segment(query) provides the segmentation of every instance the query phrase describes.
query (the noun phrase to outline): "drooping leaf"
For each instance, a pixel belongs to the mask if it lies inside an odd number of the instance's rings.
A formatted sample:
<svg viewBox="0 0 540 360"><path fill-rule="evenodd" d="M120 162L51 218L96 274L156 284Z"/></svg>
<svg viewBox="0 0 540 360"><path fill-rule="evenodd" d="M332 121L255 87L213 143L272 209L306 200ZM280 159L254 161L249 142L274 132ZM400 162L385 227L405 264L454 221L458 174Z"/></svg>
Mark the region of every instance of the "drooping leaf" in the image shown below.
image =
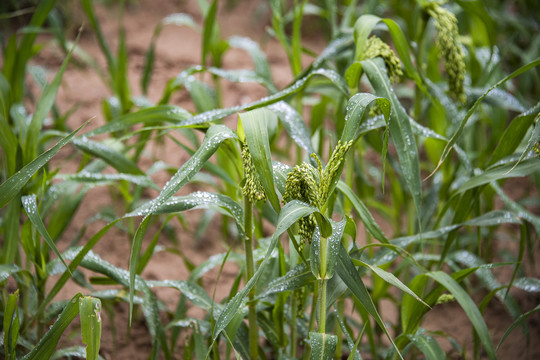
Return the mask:
<svg viewBox="0 0 540 360"><path fill-rule="evenodd" d="M24 196L21 198L23 206L27 215L29 219L33 225L43 237L48 245L56 254L60 259L67 269L68 267L57 248L54 242L50 236L40 216L38 208L35 194L31 194L33 195Z"/></svg>
<svg viewBox="0 0 540 360"><path fill-rule="evenodd" d="M455 298L467 315L473 326L487 354L490 359L497 359L495 349L487 326L478 308L464 289L451 277L447 274L441 271L427 273L426 275L432 278L446 288Z"/></svg>
<svg viewBox="0 0 540 360"><path fill-rule="evenodd" d="M73 137L86 123L61 140L53 147L40 155L0 185L0 208L4 207L10 200L14 198L35 173L40 169L66 144L71 141Z"/></svg>

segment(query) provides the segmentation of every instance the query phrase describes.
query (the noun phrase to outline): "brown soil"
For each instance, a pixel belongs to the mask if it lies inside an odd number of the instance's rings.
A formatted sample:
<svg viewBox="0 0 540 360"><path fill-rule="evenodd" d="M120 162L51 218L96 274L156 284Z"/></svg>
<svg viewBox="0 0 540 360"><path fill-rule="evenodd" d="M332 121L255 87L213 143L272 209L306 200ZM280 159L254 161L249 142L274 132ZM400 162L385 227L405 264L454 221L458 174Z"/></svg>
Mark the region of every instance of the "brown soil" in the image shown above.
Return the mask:
<svg viewBox="0 0 540 360"><path fill-rule="evenodd" d="M202 23L196 0L142 0L131 3L124 15L129 57L129 74L133 92L140 92L139 82L145 55L155 26L165 16L172 13L188 13ZM219 20L223 36L240 35L250 37L262 44L270 62L273 78L278 88L284 88L292 78L286 57L278 43L267 36L265 30L269 23L269 5L262 1L241 1L237 7L228 10L221 6ZM150 100L158 100L167 82L188 66L200 63L200 34L185 27L166 26L157 42L155 66L149 93ZM79 106L68 122L69 127L76 128L90 118L94 118L84 131L93 129L104 123L100 102L111 93L92 69L68 66L58 98L59 108L64 112L75 105ZM151 348L151 340L141 315L137 316L130 332L127 331L128 308L123 302L114 306L117 343L111 334L111 318L103 315L102 355L107 359L145 359ZM197 266L210 256L227 250L228 244L217 242L220 224L213 225L198 244L193 239L193 230L203 212L192 211L185 214L189 229L184 229L177 223L173 224L180 244L176 245L163 238L159 243L166 247L179 249ZM460 345L466 344L468 357L472 355L472 332L468 319L459 306L454 303L436 306L427 317L425 328L445 332L454 336ZM524 337L518 328L505 342L498 353L501 359L529 359L540 358L540 348L534 344L540 334L540 317L536 315L528 320L532 345L527 347ZM88 192L59 246L64 250L76 235L83 223L99 211L102 206L111 206L115 201L104 187ZM169 279L187 280L189 273L182 259L172 252L162 251L153 256L142 276L146 279ZM122 230L112 229L93 250L114 265L127 269L130 250L130 240ZM224 106L237 105L264 96L264 88L255 85L235 84L224 82ZM499 303L494 300L487 309L485 317L496 345L512 321ZM217 285L217 300L226 297L237 269L234 265L227 265L218 284L216 283L217 271L211 271L202 280L210 295ZM99 20L106 38L115 49L118 29L117 8L100 5L97 9ZM189 156L171 141L167 139L162 147L158 147L155 156L176 167L181 166ZM224 60L224 68L253 68L250 59L241 51L229 51ZM88 31L81 37L80 46L104 66L105 62L94 36ZM35 61L53 71L60 65L62 59L54 50L44 50ZM70 173L76 170L77 163L64 161L75 150L67 149L55 157L55 164L62 164L61 172ZM176 306L178 292L163 289L155 291L159 297L171 310ZM515 292L524 312L539 303L540 298L523 293ZM172 102L189 110L195 110L186 93L181 92L173 96ZM68 284L58 297L64 299L70 298L78 291L86 291L73 284ZM320 51L326 40L313 35L307 41L307 47ZM83 241L97 232L105 223L100 221L89 225ZM170 175L162 171L152 178L162 187ZM385 318L397 316L394 309L381 310ZM147 157L140 166L145 170L153 161ZM188 185L181 193L191 192L194 188ZM143 249L153 235L149 230ZM442 340L445 350L451 350L450 344ZM181 358L181 349L177 347L175 358ZM80 343L76 335L72 342ZM203 315L194 311L193 316Z"/></svg>

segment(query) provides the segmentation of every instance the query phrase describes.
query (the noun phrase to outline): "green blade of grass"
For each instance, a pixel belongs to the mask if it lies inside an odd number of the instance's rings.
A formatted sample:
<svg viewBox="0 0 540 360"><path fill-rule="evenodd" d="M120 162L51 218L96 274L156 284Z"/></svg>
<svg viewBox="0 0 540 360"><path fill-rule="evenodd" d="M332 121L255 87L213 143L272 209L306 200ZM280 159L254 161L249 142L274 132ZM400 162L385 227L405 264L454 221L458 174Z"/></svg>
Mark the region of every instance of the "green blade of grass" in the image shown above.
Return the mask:
<svg viewBox="0 0 540 360"><path fill-rule="evenodd" d="M97 243L120 219L117 219L104 227L88 240L84 247L80 249L80 250L72 260L69 266L55 283L53 287L39 306L39 307L34 316L36 318L44 312L47 306L60 291L71 277L72 274L77 268L85 257Z"/></svg>
<svg viewBox="0 0 540 360"><path fill-rule="evenodd" d="M203 33L202 53L201 60L201 64L205 65L207 56L211 49L214 38L214 34L216 23L216 18L218 5L218 1L214 0L205 15Z"/></svg>
<svg viewBox="0 0 540 360"><path fill-rule="evenodd" d="M404 179L410 191L414 201L418 216L421 212L422 192L418 150L407 112L401 104L392 88L384 69L384 64L380 58L370 60L363 60L361 63L376 93L389 99L392 107L392 111L390 115L389 128L392 138L397 150Z"/></svg>
<svg viewBox="0 0 540 360"><path fill-rule="evenodd" d="M268 106L268 109L274 112L280 119L282 124L293 140L309 154L316 153L311 141L309 130L301 116L296 110L285 102L282 101Z"/></svg>
<svg viewBox="0 0 540 360"><path fill-rule="evenodd" d="M243 224L243 210L241 206L231 198L225 195L199 191L188 195L180 197L172 197L167 201L158 209L152 212L152 214L166 214L185 211L193 209L213 209L218 211L222 214L232 217L235 221L240 232L244 233ZM140 216L150 214L153 203L150 202L136 209L132 212L125 215L124 217Z"/></svg>
<svg viewBox="0 0 540 360"><path fill-rule="evenodd" d="M424 304L425 306L430 307L426 302L419 297L410 289L404 284L394 275L390 272L384 270L378 266L369 264L363 261L359 260L353 259L353 264L364 266L370 269L382 279L388 283L392 285L416 299L418 301Z"/></svg>
<svg viewBox="0 0 540 360"><path fill-rule="evenodd" d="M373 237L377 239L383 243L388 243L389 241L385 234L376 222L371 213L367 207L353 191L349 186L342 181L339 181L337 187L351 202L367 230Z"/></svg>
<svg viewBox="0 0 540 360"><path fill-rule="evenodd" d="M533 107L515 117L508 126L501 137L487 165L492 165L515 151L524 138L528 130L533 123L535 118L540 112L540 102Z"/></svg>
<svg viewBox="0 0 540 360"><path fill-rule="evenodd" d="M275 86L272 81L270 69L266 56L259 46L258 43L246 37L234 36L229 38L228 42L231 47L241 49L247 52L250 56L253 62L255 70L255 73L267 81L268 85L270 85L269 89L273 92L276 92Z"/></svg>
<svg viewBox="0 0 540 360"><path fill-rule="evenodd" d="M294 290L301 288L309 284L315 280L315 278L312 273L309 267L304 263L300 263L287 272L284 276L278 278L269 283L267 288L257 296L261 299L271 294Z"/></svg>
<svg viewBox="0 0 540 360"><path fill-rule="evenodd" d="M307 85L310 79L315 76L323 76L327 78L344 94L348 96L349 92L346 82L338 73L332 70L324 69L317 69L310 72L283 90L279 92L250 103L238 106L213 110L198 114L180 123L179 126L191 126L207 122L218 120L240 111L256 109L267 106L286 99L292 95L302 91Z"/></svg>
<svg viewBox="0 0 540 360"><path fill-rule="evenodd" d="M410 341L423 353L427 360L437 360L446 358L446 355L436 340L432 337L425 334L420 333L415 335L409 335Z"/></svg>
<svg viewBox="0 0 540 360"><path fill-rule="evenodd" d="M470 118L486 96L494 89L517 76L539 65L540 65L540 58L538 58L521 67L512 73L501 80L491 87L481 96L477 99L473 105L467 112L463 119L462 119L458 128L454 133L446 145L440 158L437 166L432 174L438 170L438 169L445 160L461 136L465 127L465 126Z"/></svg>
<svg viewBox="0 0 540 360"><path fill-rule="evenodd" d="M375 102L379 108L383 112L385 120L388 123L391 111L391 105L388 99L379 97L366 93L357 93L348 100L347 107L347 113L345 119L345 126L341 138L341 142L345 143L351 140L356 141L363 131L361 131L365 112L369 105Z"/></svg>
<svg viewBox="0 0 540 360"><path fill-rule="evenodd" d="M201 169L204 164L219 147L224 140L236 138L236 136L228 127L221 125L214 125L209 128L201 145L193 155L175 174L164 187L160 193L152 202L150 213L157 211L183 186ZM144 213L139 214L130 214L133 216L142 216Z"/></svg>
<svg viewBox="0 0 540 360"><path fill-rule="evenodd" d="M220 306L216 304L213 304L212 300L205 290L198 285L194 283L189 281L173 280L164 280L162 281L147 281L148 286L152 288L157 287L165 287L178 290L183 294L196 306L206 311L210 312L213 306Z"/></svg>
<svg viewBox="0 0 540 360"><path fill-rule="evenodd" d="M80 150L101 159L113 167L121 173L131 174L144 176L144 172L140 170L136 163L114 148L103 143L90 140L85 136L83 137L74 139L73 144Z"/></svg>
<svg viewBox="0 0 540 360"><path fill-rule="evenodd" d="M25 356L24 355L23 360L36 360L49 359L54 352L57 345L62 335L73 320L79 313L79 304L78 300L83 296L79 293L72 298L67 304L58 318L52 326L47 332L39 341L37 345Z"/></svg>
<svg viewBox="0 0 540 360"><path fill-rule="evenodd" d="M5 355L7 360L16 360L16 351L15 351L19 335L19 331L20 325L18 311L18 306L17 304L19 296L19 292L18 290L13 294L9 294L7 301L3 310L3 324L4 334L3 339Z"/></svg>
<svg viewBox="0 0 540 360"><path fill-rule="evenodd" d="M473 177L460 186L457 191L457 194L461 194L468 190L493 182L503 179L528 176L536 172L540 169L540 160L537 158L533 158L522 162L518 165L510 164L488 170L481 174Z"/></svg>
<svg viewBox="0 0 540 360"><path fill-rule="evenodd" d="M464 289L451 277L447 274L441 271L427 273L426 275L430 277L445 287L455 298L464 310L472 324L486 352L489 359L497 359L495 349L487 326L478 308Z"/></svg>
<svg viewBox="0 0 540 360"><path fill-rule="evenodd" d="M82 0L83 9L90 22L92 28L98 39L98 42L101 49L106 58L109 71L112 79L115 79L116 66L116 62L101 30L101 28L95 14L92 3L92 0Z"/></svg>
<svg viewBox="0 0 540 360"><path fill-rule="evenodd" d="M85 345L86 343L86 360L97 360L100 346L101 334L101 302L99 299L89 296L84 296L79 298L79 307L81 324L82 340Z"/></svg>
<svg viewBox="0 0 540 360"><path fill-rule="evenodd" d="M269 141L268 128L268 124L276 119L276 115L267 109L256 109L239 115L241 123L254 165L257 170L256 175L257 175L272 206L277 213L280 208L280 203L276 193L273 181L273 171Z"/></svg>
<svg viewBox="0 0 540 360"><path fill-rule="evenodd" d="M152 292L147 284L138 274L135 279L134 288L138 291L142 292L143 296L141 304L148 328L150 334L156 351L162 349L166 359L170 359L171 357L165 336L164 330L159 315L158 305L156 296ZM104 275L115 282L127 288L129 287L130 281L130 272L115 266L105 261L90 250L84 257L79 266ZM73 247L63 253L63 257L68 260L74 260L81 251L81 247ZM52 269L62 265L57 262L52 261L47 267L50 273L52 273Z"/></svg>
<svg viewBox="0 0 540 360"><path fill-rule="evenodd" d="M21 199L24 209L29 219L33 225L43 237L48 245L56 254L60 259L65 266L65 267L69 269L57 248L54 242L50 236L40 216L36 200L36 194L31 194L33 195L23 196Z"/></svg>
<svg viewBox="0 0 540 360"><path fill-rule="evenodd" d="M352 293L360 302L365 309L375 320L380 327L385 333L387 337L398 352L399 356L403 359L402 356L385 326L379 313L376 308L370 295L344 246L342 244L340 248L337 267L336 271L339 276L347 286Z"/></svg>
<svg viewBox="0 0 540 360"><path fill-rule="evenodd" d="M80 129L86 125L86 123L61 140L53 147L37 157L0 185L0 208L4 207L10 200L14 198L35 173L40 169L65 145L71 140Z"/></svg>
<svg viewBox="0 0 540 360"><path fill-rule="evenodd" d="M33 54L34 50L33 48L34 42L38 34L35 32L30 32L24 34L21 40L12 69L5 67L4 75L11 78L12 89L15 103L22 101L24 94L25 79L27 62ZM28 26L39 28L43 24L56 2L56 0L45 0L39 2L37 7L33 13L32 17ZM8 71L11 70L9 74L5 71Z"/></svg>
<svg viewBox="0 0 540 360"><path fill-rule="evenodd" d="M271 243L262 262L251 279L240 292L231 299L224 308L216 322L212 337L214 341L238 312L242 303L253 286L254 286L269 262L271 258L271 254L276 246L280 236L283 233L299 219L316 211L317 209L301 202L294 200L287 204L281 209L275 231L272 237Z"/></svg>
<svg viewBox="0 0 540 360"><path fill-rule="evenodd" d="M113 184L120 181L127 181L145 188L151 188L159 190L156 184L146 175L135 175L123 173L115 174L89 173L91 172L82 171L75 174L62 174L55 177L65 180L77 182L81 183L100 184Z"/></svg>
<svg viewBox="0 0 540 360"><path fill-rule="evenodd" d="M141 222L134 236L131 248L129 266L130 277L129 278L129 325L131 328L133 313L133 300L135 289L135 278L137 275L137 271L139 259L139 255L141 250L142 244L143 239L146 232L151 219L151 215L146 215Z"/></svg>
<svg viewBox="0 0 540 360"><path fill-rule="evenodd" d="M163 27L170 24L178 26L187 26L197 31L201 31L198 26L190 15L182 13L174 13L176 14L171 14L162 19L155 28L153 34L150 44L146 53L141 80L141 89L143 90L143 94L146 94L148 89L152 73L155 56L155 46Z"/></svg>
<svg viewBox="0 0 540 360"><path fill-rule="evenodd" d="M499 348L508 336L516 327L520 325L526 320L534 313L540 310L540 305L537 305L536 307L529 311L523 314L511 324L511 325L507 330L499 342L496 349L497 351Z"/></svg>
<svg viewBox="0 0 540 360"><path fill-rule="evenodd" d="M43 124L47 115L53 106L65 70L75 47L72 47L55 76L51 83L45 86L36 106L36 109L29 124L23 144L23 163L26 165L36 157L37 153L37 147L39 135L42 130ZM75 42L76 44L79 38Z"/></svg>
<svg viewBox="0 0 540 360"><path fill-rule="evenodd" d="M115 120L88 132L85 136L89 137L102 134L125 130L130 128L134 125L142 123L146 125L156 125L161 124L164 122L169 122L173 124L177 124L193 116L192 114L180 107L173 105L158 105L158 106L142 109L138 111L120 116Z"/></svg>

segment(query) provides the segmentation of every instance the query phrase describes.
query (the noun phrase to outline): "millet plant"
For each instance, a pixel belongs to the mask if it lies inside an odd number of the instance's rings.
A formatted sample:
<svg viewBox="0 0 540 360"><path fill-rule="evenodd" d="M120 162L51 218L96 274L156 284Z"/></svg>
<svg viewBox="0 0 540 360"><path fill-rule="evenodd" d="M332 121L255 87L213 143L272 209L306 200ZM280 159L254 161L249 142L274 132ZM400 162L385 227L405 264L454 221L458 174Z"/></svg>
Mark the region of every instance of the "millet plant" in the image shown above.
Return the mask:
<svg viewBox="0 0 540 360"><path fill-rule="evenodd" d="M281 90L274 83L265 54L254 40L241 37L222 38L218 21L219 1L198 1L204 23L199 24L188 14L171 14L156 25L141 74L140 97L128 83L128 59L122 2L118 3L120 26L117 53L111 50L90 0L81 0L84 14L106 60L105 71L75 43L63 42L67 54L60 69L35 100L26 85L31 73L30 59L40 50L35 41L56 1L40 0L26 29L2 39L3 62L0 77L0 196L2 355L5 359L99 358L102 306L111 315L116 301L129 304L129 326L135 317L144 317L153 346L147 358L217 359L221 358L268 359L412 358L441 359L447 355L439 340L447 337L460 357L496 359L498 349L513 330L530 340L527 321L540 307L523 308L514 296L514 287L533 295L540 291L539 274L530 274L528 264L534 261L540 224L538 212L540 113L538 84L524 79L538 77L539 47L502 54L509 45L497 29L514 29L516 22L499 20L510 2L453 1L292 1L270 0L268 34L282 45L294 80ZM175 230L171 223L193 208L207 211L197 230L205 232L212 217L220 216L228 250L196 265L177 249L191 276L183 280L149 280L140 275L157 251L160 234ZM104 123L91 130L67 130L69 114L61 115L53 104L65 70L72 57L98 72L112 94L102 101ZM169 81L156 104L147 97L156 55L156 43L164 26L188 26L201 33L201 60ZM90 188L106 186L121 206L105 209L87 221L63 253L56 246ZM472 344L459 344L450 334L422 327L427 314L448 301L460 305L472 325ZM114 226L132 239L128 270L111 265L92 250ZM217 302L200 280L209 269L219 268L219 277L228 261L239 265L226 298ZM262 84L268 95L248 103L224 108L222 100L226 82ZM499 302L514 320L501 339L494 339L482 315L492 302ZM190 157L180 168L165 163L150 153L149 146L168 138ZM306 17L325 30L327 45L319 55L304 46L302 34ZM60 174L50 159L66 144L74 145L70 159L81 162L73 174ZM253 61L253 69L224 69L223 56L231 49L244 50ZM60 338L79 314L83 346L65 347ZM177 308L169 310L151 289L160 287L178 290ZM56 301L57 294L72 280L87 290L66 301ZM193 113L172 103L173 93L187 91L197 110ZM524 34L538 32L539 20L521 12ZM527 190L521 199L508 192L515 178L523 178ZM86 224L105 219L106 225L90 236L84 235ZM175 196L179 190L194 181L205 186L185 196ZM150 177L164 169L170 180L159 188ZM204 310L204 317L194 319L186 314L191 305ZM389 301L398 317L388 321L382 314ZM494 269L508 269L510 280L501 281ZM140 166L142 158L149 157L154 164L143 171ZM523 44L537 43L538 37L524 36ZM501 250L505 240L517 251ZM313 59L308 67L302 65L305 54ZM236 124L221 121L234 115ZM153 239L143 248L145 234ZM103 284L117 286L96 291Z"/></svg>

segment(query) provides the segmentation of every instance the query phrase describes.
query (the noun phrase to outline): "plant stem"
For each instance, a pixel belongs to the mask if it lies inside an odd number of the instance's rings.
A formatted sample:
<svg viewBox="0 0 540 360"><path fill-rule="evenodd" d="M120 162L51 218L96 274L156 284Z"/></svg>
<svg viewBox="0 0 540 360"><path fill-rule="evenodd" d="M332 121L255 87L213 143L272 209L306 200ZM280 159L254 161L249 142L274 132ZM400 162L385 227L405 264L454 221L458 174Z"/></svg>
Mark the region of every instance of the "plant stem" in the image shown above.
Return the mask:
<svg viewBox="0 0 540 360"><path fill-rule="evenodd" d="M327 279L320 279L319 282L319 333L325 333L326 327L326 307L327 283Z"/></svg>
<svg viewBox="0 0 540 360"><path fill-rule="evenodd" d="M244 223L246 236L245 243L245 253L247 282L253 277L254 271L253 249L252 228L252 204L248 197L244 197ZM248 316L249 326L249 340L250 356L252 360L257 360L258 356L258 329L256 319L256 305L254 301L255 295L255 286L249 291L249 304L248 308L249 312Z"/></svg>
<svg viewBox="0 0 540 360"><path fill-rule="evenodd" d="M291 358L296 358L296 353L297 333L296 329L297 323L297 316L298 308L297 310L298 305L297 300L298 293L297 291L293 291L292 295L291 308L291 345L290 354Z"/></svg>
<svg viewBox="0 0 540 360"><path fill-rule="evenodd" d="M321 235L320 242L320 256L319 291L319 333L325 333L326 323L326 312L327 282L326 273L327 275L327 270L326 266L327 262L327 238L322 236Z"/></svg>

